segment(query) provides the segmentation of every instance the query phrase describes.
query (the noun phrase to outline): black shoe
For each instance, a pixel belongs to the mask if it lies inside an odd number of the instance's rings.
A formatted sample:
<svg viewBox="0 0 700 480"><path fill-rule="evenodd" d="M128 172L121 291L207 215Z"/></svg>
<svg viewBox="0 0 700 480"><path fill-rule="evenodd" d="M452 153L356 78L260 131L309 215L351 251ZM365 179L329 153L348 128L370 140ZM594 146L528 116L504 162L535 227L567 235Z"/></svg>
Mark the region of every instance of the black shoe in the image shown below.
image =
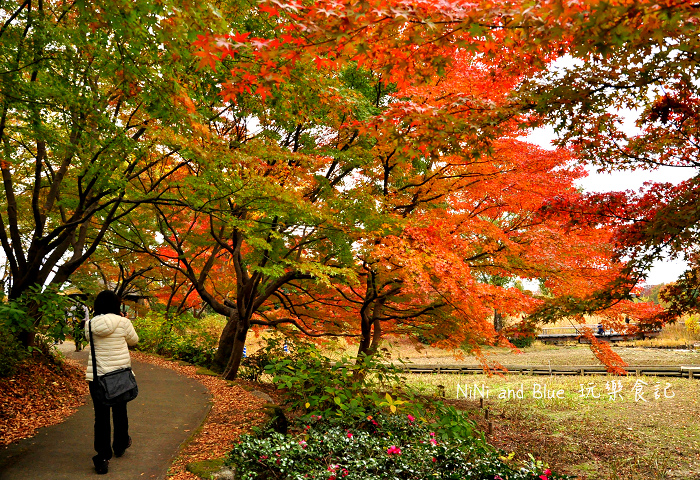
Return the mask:
<svg viewBox="0 0 700 480"><path fill-rule="evenodd" d="M128 449L132 444L132 440L130 436L129 435L127 444L123 450L114 450L114 456L118 458L123 456L127 448Z"/></svg>
<svg viewBox="0 0 700 480"><path fill-rule="evenodd" d="M93 456L93 461L95 468L97 474L107 474L108 470L109 460L100 458L99 456L95 456L94 458Z"/></svg>

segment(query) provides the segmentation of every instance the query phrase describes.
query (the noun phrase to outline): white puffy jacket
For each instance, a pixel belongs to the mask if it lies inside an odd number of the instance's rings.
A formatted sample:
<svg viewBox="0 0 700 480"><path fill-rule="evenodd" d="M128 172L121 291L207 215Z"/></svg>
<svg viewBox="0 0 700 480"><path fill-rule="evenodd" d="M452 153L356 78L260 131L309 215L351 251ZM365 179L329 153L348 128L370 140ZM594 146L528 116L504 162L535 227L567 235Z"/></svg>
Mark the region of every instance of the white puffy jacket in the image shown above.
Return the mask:
<svg viewBox="0 0 700 480"><path fill-rule="evenodd" d="M128 346L137 345L138 337L129 319L115 314L105 314L97 316L86 322L85 329L85 338L90 341L89 327L91 323L99 376L115 370L131 366L130 356ZM88 359L86 378L89 382L93 380L93 368L92 355L90 352Z"/></svg>

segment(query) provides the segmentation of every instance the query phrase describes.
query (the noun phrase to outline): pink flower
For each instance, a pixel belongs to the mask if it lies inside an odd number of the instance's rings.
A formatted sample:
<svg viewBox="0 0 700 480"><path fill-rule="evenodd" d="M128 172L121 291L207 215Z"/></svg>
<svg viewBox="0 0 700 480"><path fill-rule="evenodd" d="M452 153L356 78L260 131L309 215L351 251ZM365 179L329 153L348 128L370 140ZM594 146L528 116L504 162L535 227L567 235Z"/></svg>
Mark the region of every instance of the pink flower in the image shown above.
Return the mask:
<svg viewBox="0 0 700 480"><path fill-rule="evenodd" d="M347 438L351 439L353 438L353 434L350 432L347 433Z"/></svg>
<svg viewBox="0 0 700 480"><path fill-rule="evenodd" d="M401 453L401 449L398 447L393 445L387 449L387 453L391 455L392 454L400 455Z"/></svg>
<svg viewBox="0 0 700 480"><path fill-rule="evenodd" d="M430 443L434 446L438 445L437 444L437 441L435 439L431 438L430 441Z"/></svg>
<svg viewBox="0 0 700 480"><path fill-rule="evenodd" d="M503 480L503 478L499 475L495 475L494 478L494 480Z"/></svg>
<svg viewBox="0 0 700 480"><path fill-rule="evenodd" d="M305 449L307 447L307 443L303 440L302 440L298 442L301 447Z"/></svg>
<svg viewBox="0 0 700 480"><path fill-rule="evenodd" d="M413 422L415 421L415 417L409 414L407 415L409 422Z"/></svg>
<svg viewBox="0 0 700 480"><path fill-rule="evenodd" d="M430 432L430 436L435 437L436 433L435 435L435 432Z"/></svg>
<svg viewBox="0 0 700 480"><path fill-rule="evenodd" d="M546 469L544 473L544 474L548 476L551 475L551 471L550 469Z"/></svg>

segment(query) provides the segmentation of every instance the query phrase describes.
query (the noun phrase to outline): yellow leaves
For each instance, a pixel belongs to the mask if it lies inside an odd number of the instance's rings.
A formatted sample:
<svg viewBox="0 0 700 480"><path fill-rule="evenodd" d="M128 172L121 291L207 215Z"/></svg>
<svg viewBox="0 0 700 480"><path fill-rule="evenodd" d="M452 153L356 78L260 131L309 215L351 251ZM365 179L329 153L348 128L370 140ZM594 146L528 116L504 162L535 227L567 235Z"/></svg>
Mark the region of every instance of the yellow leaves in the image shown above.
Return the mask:
<svg viewBox="0 0 700 480"><path fill-rule="evenodd" d="M700 315L692 315L687 318L685 322L686 327L687 331L693 334L697 334L700 333Z"/></svg>
<svg viewBox="0 0 700 480"><path fill-rule="evenodd" d="M506 456L499 456L499 459L505 462L513 460L513 459L515 456L515 452L512 452Z"/></svg>
<svg viewBox="0 0 700 480"><path fill-rule="evenodd" d="M378 406L387 406L392 413L397 413L397 407L408 402L397 399L395 401L390 394L386 393L385 397L387 401L380 402Z"/></svg>

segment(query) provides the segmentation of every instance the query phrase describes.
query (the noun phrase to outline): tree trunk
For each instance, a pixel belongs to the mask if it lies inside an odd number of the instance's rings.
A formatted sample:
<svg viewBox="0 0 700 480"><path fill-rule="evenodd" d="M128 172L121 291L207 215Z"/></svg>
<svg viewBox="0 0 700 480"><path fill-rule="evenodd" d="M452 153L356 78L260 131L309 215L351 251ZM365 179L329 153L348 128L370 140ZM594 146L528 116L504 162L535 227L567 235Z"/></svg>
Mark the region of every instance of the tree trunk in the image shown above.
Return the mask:
<svg viewBox="0 0 700 480"><path fill-rule="evenodd" d="M250 326L250 320L238 319L233 346L228 362L222 376L226 380L232 380L236 379L238 371L243 355L243 350L245 346L247 334Z"/></svg>
<svg viewBox="0 0 700 480"><path fill-rule="evenodd" d="M381 315L386 298L387 297L378 298L373 307L371 318L368 317L366 313L362 313L362 342L361 340L358 356L363 353L367 355L372 355L377 352L382 333L381 323L379 319ZM372 333L372 325L374 329Z"/></svg>
<svg viewBox="0 0 700 480"><path fill-rule="evenodd" d="M359 344L358 353L358 360L361 355L369 353L372 338L371 337L372 320L365 315L361 315L361 332L362 336Z"/></svg>
<svg viewBox="0 0 700 480"><path fill-rule="evenodd" d="M226 368L232 353L234 346L238 321L238 312L234 309L232 311L220 337L218 348L213 360L215 365L222 371Z"/></svg>
<svg viewBox="0 0 700 480"><path fill-rule="evenodd" d="M494 309L494 318L493 322L494 326L494 331L499 332L503 329L504 325L504 321L503 317L501 313Z"/></svg>
<svg viewBox="0 0 700 480"><path fill-rule="evenodd" d="M34 320L28 330L21 326L17 333L17 338L23 347L27 348L36 346L36 324L40 314L39 309L35 302L32 301L27 310L28 316Z"/></svg>
<svg viewBox="0 0 700 480"><path fill-rule="evenodd" d="M17 337L22 346L26 348L35 346L36 333L32 331L20 330L18 333Z"/></svg>
<svg viewBox="0 0 700 480"><path fill-rule="evenodd" d="M369 348L368 352L369 356L375 354L378 350L379 344L381 340L382 334L382 330L381 323L379 319L375 319L373 325L374 326L372 338L372 342Z"/></svg>

